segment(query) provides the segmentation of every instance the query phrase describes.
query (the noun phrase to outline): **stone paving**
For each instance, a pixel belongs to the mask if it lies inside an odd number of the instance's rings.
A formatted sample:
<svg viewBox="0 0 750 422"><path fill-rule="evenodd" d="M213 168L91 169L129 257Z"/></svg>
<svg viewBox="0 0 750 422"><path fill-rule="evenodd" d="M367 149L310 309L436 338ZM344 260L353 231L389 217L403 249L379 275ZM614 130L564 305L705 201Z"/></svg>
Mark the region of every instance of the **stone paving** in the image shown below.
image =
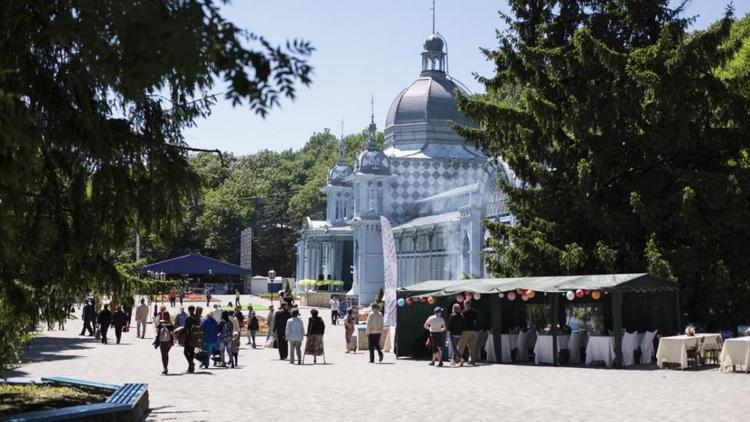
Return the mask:
<svg viewBox="0 0 750 422"><path fill-rule="evenodd" d="M66 331L45 331L33 344L29 354L30 362L0 375L7 377L69 376L112 383L145 382L149 384L151 410L148 421L229 421L279 418L308 421L354 419L368 421L416 420L430 418L434 420L553 420L724 421L745 420L750 392L750 375L738 373L721 373L716 370L688 371L645 369L615 369L521 365L481 365L477 367L428 367L427 362L396 358L389 353L382 364L368 364L367 353L344 354L343 325L327 326L325 338L327 365L312 365L310 358L302 367L278 361L277 350L252 350L243 344L240 354L240 368L200 370L194 375L185 374L186 364L180 346L170 352L170 375L163 377L159 352L152 347L153 331L144 340L136 339L134 331L124 334L122 345L103 345L88 337L79 337L80 321L69 321ZM329 312L323 309L320 314L329 322Z"/></svg>

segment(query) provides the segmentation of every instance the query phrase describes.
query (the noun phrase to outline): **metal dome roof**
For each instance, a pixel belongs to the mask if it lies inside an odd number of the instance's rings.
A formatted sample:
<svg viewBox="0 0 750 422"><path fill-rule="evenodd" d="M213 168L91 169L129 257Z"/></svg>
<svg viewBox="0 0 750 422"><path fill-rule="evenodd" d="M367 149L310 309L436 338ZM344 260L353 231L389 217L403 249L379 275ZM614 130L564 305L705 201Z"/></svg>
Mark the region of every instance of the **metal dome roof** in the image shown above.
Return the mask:
<svg viewBox="0 0 750 422"><path fill-rule="evenodd" d="M344 186L348 185L347 178L353 174L352 166L345 164L338 163L328 171L328 184L336 186Z"/></svg>
<svg viewBox="0 0 750 422"><path fill-rule="evenodd" d="M461 124L470 123L467 119L458 109L455 94L456 90L464 91L443 73L435 71L422 72L419 78L400 93L391 104L386 120L386 128L396 125L403 124L424 123L438 121L451 121Z"/></svg>

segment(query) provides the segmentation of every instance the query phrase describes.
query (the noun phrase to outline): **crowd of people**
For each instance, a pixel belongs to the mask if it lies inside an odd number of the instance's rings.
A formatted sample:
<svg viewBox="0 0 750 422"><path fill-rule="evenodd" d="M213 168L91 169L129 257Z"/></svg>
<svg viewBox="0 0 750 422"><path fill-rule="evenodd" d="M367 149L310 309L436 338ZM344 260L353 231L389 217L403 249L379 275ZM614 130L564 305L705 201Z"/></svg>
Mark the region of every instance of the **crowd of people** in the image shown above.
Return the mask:
<svg viewBox="0 0 750 422"><path fill-rule="evenodd" d="M215 302L211 308L198 306L179 307L179 312L173 315L168 312L167 307L154 304L153 312L154 348L160 351L164 375L168 374L170 350L177 344L183 347L183 353L188 365L187 373L195 372L196 361L200 369L208 369L212 366L224 368L236 368L239 364L239 354L243 328L247 333L247 345L254 349L258 348L257 339L261 329L260 319L250 304L244 313L237 293L234 303L229 302L223 311ZM316 309L311 309L306 325L300 316L300 311L290 295L281 295L278 311L271 305L266 317L265 348L277 348L280 360L301 366L305 357L311 357L315 365L321 357L326 364L324 340L327 325ZM103 304L100 311L96 312L94 299L85 301L82 311L82 335L96 336L105 345L109 340L110 328L114 328L116 343L120 343L123 332L129 331L132 309L125 310L120 304ZM384 356L380 345L384 322L378 304L372 304L365 331L368 341L369 361L374 363L377 352L378 361L382 361ZM357 346L354 335L358 321L354 308L348 308L343 318L347 354L356 350ZM144 297L135 309L136 339L146 339L150 309ZM341 302L336 298L331 298L331 325L337 325L339 319L338 310ZM178 298L182 304L183 295L182 290L173 289L168 293L171 306L175 309ZM211 302L210 293L206 292L209 306Z"/></svg>
<svg viewBox="0 0 750 422"><path fill-rule="evenodd" d="M429 365L443 367L444 346L449 343L452 348L452 354L453 358L451 364L463 366L466 361L472 365L477 365L476 336L476 326L478 319L478 314L472 307L471 301L463 301L464 310L458 303L454 303L451 308L451 312L447 324L443 315L445 310L439 306L434 308L434 314L427 318L423 326L429 333L428 345L432 352L432 359ZM446 342L446 333L449 337Z"/></svg>

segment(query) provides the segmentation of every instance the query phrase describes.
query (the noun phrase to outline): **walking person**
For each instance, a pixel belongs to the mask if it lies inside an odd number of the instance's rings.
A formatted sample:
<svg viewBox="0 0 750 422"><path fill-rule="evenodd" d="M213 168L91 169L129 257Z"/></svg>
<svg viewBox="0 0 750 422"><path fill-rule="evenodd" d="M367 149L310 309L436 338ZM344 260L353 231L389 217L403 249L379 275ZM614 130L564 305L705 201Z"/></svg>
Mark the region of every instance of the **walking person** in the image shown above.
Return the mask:
<svg viewBox="0 0 750 422"><path fill-rule="evenodd" d="M170 305L172 308L176 307L177 293L176 289L173 287L172 286L169 292L169 297Z"/></svg>
<svg viewBox="0 0 750 422"><path fill-rule="evenodd" d="M463 366L464 362L463 355L465 350L468 348L469 358L471 365L476 365L476 337L475 328L478 317L477 313L472 309L471 300L464 300L464 310L462 313L462 320L463 322L461 336L458 343L458 349L460 360L460 365Z"/></svg>
<svg viewBox="0 0 750 422"><path fill-rule="evenodd" d="M333 295L332 295L329 302L330 303L331 317L331 321L332 325L337 325L337 322L339 318L339 311L340 303L337 297Z"/></svg>
<svg viewBox="0 0 750 422"><path fill-rule="evenodd" d="M323 318L319 317L317 309L311 309L311 316L308 321L307 338L305 349L305 355L313 355L313 364L317 364L317 356L323 356L324 363L325 365L325 359L323 338L325 330L325 326Z"/></svg>
<svg viewBox="0 0 750 422"><path fill-rule="evenodd" d="M162 315L162 319L157 324L158 328L159 348L160 350L163 368L162 374L167 376L168 372L169 355L168 354L174 343L173 333L175 328L172 324L169 312L165 312Z"/></svg>
<svg viewBox="0 0 750 422"><path fill-rule="evenodd" d="M188 315L185 311L183 307L181 307L179 312L176 316L175 321L175 327L182 327L185 325L185 321Z"/></svg>
<svg viewBox="0 0 750 422"><path fill-rule="evenodd" d="M295 350L297 354L298 366L302 364L301 344L304 337L304 326L302 321L299 317L299 310L294 310L291 314L291 318L286 319L284 337L289 343L289 358L290 364L294 364ZM285 302L282 306L282 311L285 310ZM277 323L280 321L277 317Z"/></svg>
<svg viewBox="0 0 750 422"><path fill-rule="evenodd" d="M89 336L94 336L94 330L92 324L95 318L95 313L93 305L89 300L85 300L84 305L82 309L82 315L83 325L81 333L78 335L84 335L88 330Z"/></svg>
<svg viewBox="0 0 750 422"><path fill-rule="evenodd" d="M458 303L454 303L452 307L452 313L449 318L448 325L448 330L450 337L450 341L452 350L453 358L451 365L455 365L459 363L461 353L459 352L458 345L463 329L463 318L461 312L461 307Z"/></svg>
<svg viewBox="0 0 750 422"><path fill-rule="evenodd" d="M112 322L112 314L109 308L109 304L104 304L102 311L98 314L97 321L99 325L100 329L101 339L102 344L107 344L107 333L108 329Z"/></svg>
<svg viewBox="0 0 750 422"><path fill-rule="evenodd" d="M118 306L112 316L112 324L115 331L116 343L120 345L123 328L127 325L127 314L123 311L122 306Z"/></svg>
<svg viewBox="0 0 750 422"><path fill-rule="evenodd" d="M280 308L281 309L274 314L274 326L277 346L280 360L285 360L288 355L288 347L286 333L287 322L291 317L291 315L287 308L287 303L281 303Z"/></svg>
<svg viewBox="0 0 750 422"><path fill-rule="evenodd" d="M445 322L441 315L443 310L441 307L434 307L434 314L429 317L424 324L424 328L429 331L431 346L433 350L430 366L435 366L436 360L440 363L436 366L443 367L443 351L445 340L446 323Z"/></svg>
<svg viewBox="0 0 750 422"><path fill-rule="evenodd" d="M241 306L240 301L240 293L238 289L236 289L235 292L235 306Z"/></svg>
<svg viewBox="0 0 750 422"><path fill-rule="evenodd" d="M140 300L140 305L136 307L136 313L137 337L141 338L141 339L145 338L147 318L149 309L145 302L145 298Z"/></svg>
<svg viewBox="0 0 750 422"><path fill-rule="evenodd" d="M267 318L267 343L269 338L273 338L275 335L275 317L274 306L271 304L269 307L269 312Z"/></svg>
<svg viewBox="0 0 750 422"><path fill-rule="evenodd" d="M180 306L183 306L183 303L185 295L185 289L181 285L179 289L178 291L178 295L180 304Z"/></svg>
<svg viewBox="0 0 750 422"><path fill-rule="evenodd" d="M209 313L202 321L200 326L203 336L203 350L206 355L203 360L202 367L208 369L210 360L213 353L214 349L219 349L218 339L219 331L219 325L216 320Z"/></svg>
<svg viewBox="0 0 750 422"><path fill-rule="evenodd" d="M353 308L349 307L347 311L346 315L344 319L345 329L346 353L349 353L356 350L353 344L352 340L354 331L356 327L357 322L353 312Z"/></svg>
<svg viewBox="0 0 750 422"><path fill-rule="evenodd" d="M232 350L233 336L235 331L233 322L230 319L230 315L228 311L223 311L219 325L219 339L220 341L219 348L221 356L221 366L226 368L228 360L231 364L231 367L234 368L234 362Z"/></svg>
<svg viewBox="0 0 750 422"><path fill-rule="evenodd" d="M248 317L248 330L247 328L248 336L248 344L252 344L252 348L256 350L256 335L259 329L259 321L255 312L256 311L250 310Z"/></svg>
<svg viewBox="0 0 750 422"><path fill-rule="evenodd" d="M371 313L368 315L366 327L366 334L368 337L369 361L370 363L374 363L374 353L376 349L379 356L379 362L382 362L384 356L380 346L380 340L384 325L383 316L379 309L378 304L374 303L371 306Z"/></svg>
<svg viewBox="0 0 750 422"><path fill-rule="evenodd" d="M232 367L238 367L238 356L241 343L240 338L240 332L234 332L233 335L231 351L232 349L232 356L229 358L232 359Z"/></svg>
<svg viewBox="0 0 750 422"><path fill-rule="evenodd" d="M236 306L234 312L234 316L237 320L239 324L240 329L236 330L240 332L241 332L241 328L245 326L245 317L241 310L241 306ZM250 309L252 308L250 305Z"/></svg>
<svg viewBox="0 0 750 422"><path fill-rule="evenodd" d="M200 318L199 314L196 318L195 311L197 310L192 305L188 307L188 315L185 319L184 330L185 335L184 348L184 355L188 363L187 373L194 373L194 367L195 347L202 347L202 341L197 341L199 340L195 328L198 326L198 322Z"/></svg>
<svg viewBox="0 0 750 422"><path fill-rule="evenodd" d="M205 292L206 300L206 307L207 309L210 305L210 303L212 296L209 287L205 287L204 294Z"/></svg>

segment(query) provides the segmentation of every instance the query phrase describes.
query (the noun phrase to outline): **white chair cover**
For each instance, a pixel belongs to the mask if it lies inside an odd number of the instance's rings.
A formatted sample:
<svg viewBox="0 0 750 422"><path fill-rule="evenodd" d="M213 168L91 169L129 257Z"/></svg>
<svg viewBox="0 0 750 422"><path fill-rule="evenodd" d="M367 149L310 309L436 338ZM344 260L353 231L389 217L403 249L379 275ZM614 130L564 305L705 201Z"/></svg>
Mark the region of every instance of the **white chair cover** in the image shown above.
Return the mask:
<svg viewBox="0 0 750 422"><path fill-rule="evenodd" d="M652 362L654 352L653 345L654 339L658 331L659 330L653 331L646 331L641 343L641 364L651 364Z"/></svg>
<svg viewBox="0 0 750 422"><path fill-rule="evenodd" d="M622 366L630 366L634 365L634 352L636 344L635 345L637 336L635 332L631 333L626 332L623 337L621 351L622 349L623 359Z"/></svg>
<svg viewBox="0 0 750 422"><path fill-rule="evenodd" d="M517 360L521 362L528 361L528 332L524 331L520 331L518 335L515 346L517 349Z"/></svg>

